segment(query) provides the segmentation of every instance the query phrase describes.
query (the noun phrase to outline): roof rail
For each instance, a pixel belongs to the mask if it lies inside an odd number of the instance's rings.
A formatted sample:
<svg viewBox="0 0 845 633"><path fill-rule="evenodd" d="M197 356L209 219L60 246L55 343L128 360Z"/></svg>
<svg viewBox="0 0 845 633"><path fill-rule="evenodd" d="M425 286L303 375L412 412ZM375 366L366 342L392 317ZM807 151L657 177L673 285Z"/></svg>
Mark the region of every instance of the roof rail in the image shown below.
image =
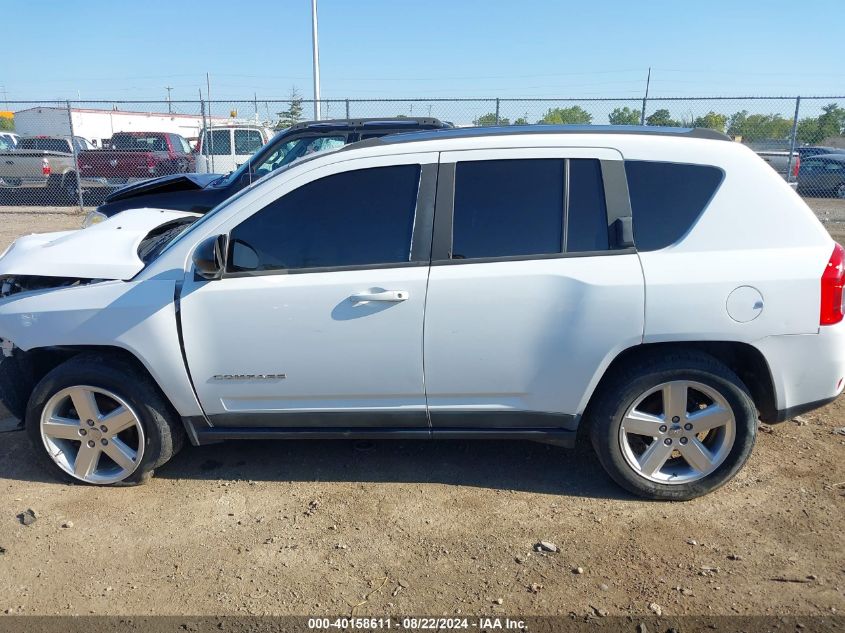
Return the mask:
<svg viewBox="0 0 845 633"><path fill-rule="evenodd" d="M731 141L730 137L715 130L704 128L693 128L615 125L566 125L534 124L532 125L453 128L446 129L419 131L398 134L371 140L377 140L387 144L446 138L467 138L493 136L507 136L537 134L600 134L665 136L726 141ZM362 146L358 142L357 147Z"/></svg>

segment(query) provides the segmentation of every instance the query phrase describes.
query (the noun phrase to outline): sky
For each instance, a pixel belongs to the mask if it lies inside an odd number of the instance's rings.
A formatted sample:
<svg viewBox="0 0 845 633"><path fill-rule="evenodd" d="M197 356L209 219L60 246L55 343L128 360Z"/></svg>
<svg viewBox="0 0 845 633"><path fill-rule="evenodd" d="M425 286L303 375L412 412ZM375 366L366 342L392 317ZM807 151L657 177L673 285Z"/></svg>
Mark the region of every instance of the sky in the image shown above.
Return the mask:
<svg viewBox="0 0 845 633"><path fill-rule="evenodd" d="M508 0L319 0L320 52L323 98L568 97L642 97L649 66L652 70L650 93L656 96L769 95L845 95L845 68L840 37L814 37L828 25L843 23L845 0L819 0L804 4L791 0L628 1ZM172 100L197 99L200 89L205 96L208 72L213 99L286 99L295 85L306 99L312 96L310 0L40 0L0 0L3 27L0 37L0 101L37 99L166 99L169 85ZM812 56L798 52L811 44Z"/></svg>

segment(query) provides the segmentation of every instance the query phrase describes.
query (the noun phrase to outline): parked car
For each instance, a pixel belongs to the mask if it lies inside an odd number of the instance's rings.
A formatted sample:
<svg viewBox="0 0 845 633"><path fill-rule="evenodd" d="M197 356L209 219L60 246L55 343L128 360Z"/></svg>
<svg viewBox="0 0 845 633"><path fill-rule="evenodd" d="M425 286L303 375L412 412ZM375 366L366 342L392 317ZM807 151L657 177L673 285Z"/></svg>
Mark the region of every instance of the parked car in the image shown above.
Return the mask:
<svg viewBox="0 0 845 633"><path fill-rule="evenodd" d="M17 134L10 132L6 132L0 131L0 141L5 141L10 147L12 149L16 148L18 142L20 138Z"/></svg>
<svg viewBox="0 0 845 633"><path fill-rule="evenodd" d="M802 164L798 179L798 191L804 195L815 196L830 196L845 199L845 154L820 154L805 160Z"/></svg>
<svg viewBox="0 0 845 633"><path fill-rule="evenodd" d="M432 118L397 118L393 119L364 119L303 122L277 133L270 142L235 171L225 176L218 174L188 174L151 180L121 189L107 196L104 203L85 218L84 227L127 209L144 207L163 208L201 213L205 213L250 184L272 172L308 155L354 142L398 132L443 128L451 125Z"/></svg>
<svg viewBox="0 0 845 633"><path fill-rule="evenodd" d="M228 124L215 126L205 129L201 133L196 147L197 165L196 172L201 173L228 173L240 167L272 137L272 131L263 126L255 125L232 125Z"/></svg>
<svg viewBox="0 0 845 633"><path fill-rule="evenodd" d="M0 192L19 191L33 192L39 190L46 190L46 195L41 202L67 203L76 201L78 197L78 186L74 152L80 153L92 147L88 141L81 137L59 137L37 136L37 137L21 137L15 149L0 152Z"/></svg>
<svg viewBox="0 0 845 633"><path fill-rule="evenodd" d="M130 183L142 181L164 175L193 172L195 168L195 158L188 141L178 134L158 132L119 132L112 136L106 148L81 152L78 157L81 185L85 191L107 191Z"/></svg>
<svg viewBox="0 0 845 633"><path fill-rule="evenodd" d="M794 187L797 180L802 158L798 151L792 152L788 151L774 151L767 150L755 152L778 173Z"/></svg>
<svg viewBox="0 0 845 633"><path fill-rule="evenodd" d="M796 148L796 150L799 154L802 161L814 156L821 154L841 153L845 153L845 148L839 148L827 146L806 146Z"/></svg>
<svg viewBox="0 0 845 633"><path fill-rule="evenodd" d="M688 499L711 491L733 478L751 454L759 421L780 422L836 399L845 383L845 323L843 319L844 252L796 194L749 149L710 129L518 126L417 132L374 139L296 162L237 194L200 219L188 212L133 210L88 229L20 238L0 260L0 337L4 354L0 392L12 412L22 415L37 455L56 475L91 484L140 483L178 451L186 439L196 444L248 438L486 438L542 440L573 447L579 428L586 432L610 477L635 494L662 499Z"/></svg>

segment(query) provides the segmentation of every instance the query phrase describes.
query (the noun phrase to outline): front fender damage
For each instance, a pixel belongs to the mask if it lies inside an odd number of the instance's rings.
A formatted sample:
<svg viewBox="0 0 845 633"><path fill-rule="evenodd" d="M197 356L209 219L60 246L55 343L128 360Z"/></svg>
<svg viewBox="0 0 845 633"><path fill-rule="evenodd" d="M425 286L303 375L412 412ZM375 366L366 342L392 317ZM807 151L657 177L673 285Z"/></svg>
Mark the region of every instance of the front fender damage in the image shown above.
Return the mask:
<svg viewBox="0 0 845 633"><path fill-rule="evenodd" d="M35 386L45 371L41 368L44 352L37 354L26 352L16 346L13 340L0 337L0 418L4 417L3 407L23 424L28 400ZM57 277L23 276L0 277L0 300L22 293L57 288L86 285L95 280Z"/></svg>

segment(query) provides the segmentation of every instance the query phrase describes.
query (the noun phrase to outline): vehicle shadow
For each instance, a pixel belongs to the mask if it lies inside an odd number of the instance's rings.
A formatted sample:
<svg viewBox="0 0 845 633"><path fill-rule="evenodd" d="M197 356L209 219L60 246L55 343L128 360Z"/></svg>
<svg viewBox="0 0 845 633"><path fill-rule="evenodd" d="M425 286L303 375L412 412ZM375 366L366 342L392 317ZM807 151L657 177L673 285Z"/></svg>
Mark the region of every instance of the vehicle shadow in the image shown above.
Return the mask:
<svg viewBox="0 0 845 633"><path fill-rule="evenodd" d="M175 480L239 480L293 482L431 483L571 496L630 500L635 499L619 487L605 474L591 450L586 446L573 450L527 441L479 440L390 440L368 441L338 440L291 440L287 441L235 441L200 447L188 446L167 464L156 471L156 478ZM55 479L41 468L23 432L0 434L0 479L57 483Z"/></svg>

